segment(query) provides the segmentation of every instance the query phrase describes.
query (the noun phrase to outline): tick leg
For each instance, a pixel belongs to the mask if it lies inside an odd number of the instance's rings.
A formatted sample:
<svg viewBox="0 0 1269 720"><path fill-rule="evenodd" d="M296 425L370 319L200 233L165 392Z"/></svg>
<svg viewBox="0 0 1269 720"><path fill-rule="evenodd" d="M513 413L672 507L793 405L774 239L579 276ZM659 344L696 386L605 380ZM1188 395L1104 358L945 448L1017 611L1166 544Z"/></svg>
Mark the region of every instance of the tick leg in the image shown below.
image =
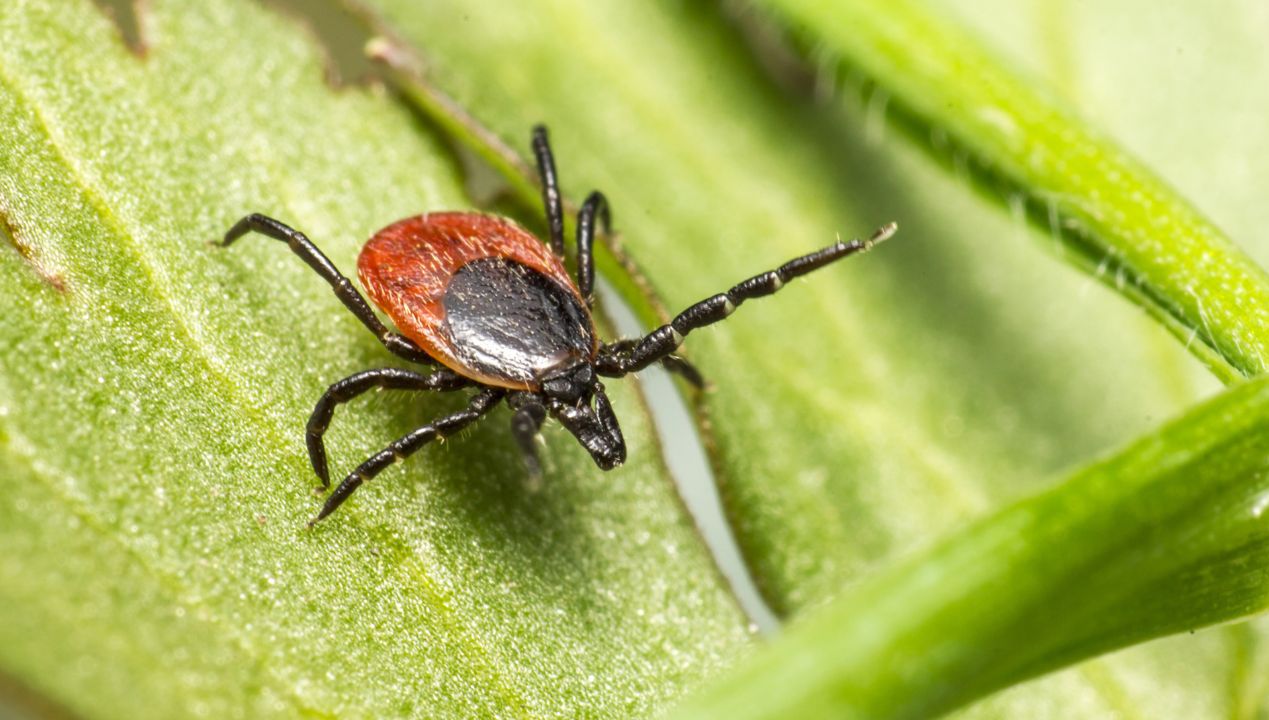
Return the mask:
<svg viewBox="0 0 1269 720"><path fill-rule="evenodd" d="M638 340L625 339L617 341L602 347L596 362L596 371L605 376L618 377L627 373L625 366L629 361L625 358L636 345ZM704 390L706 383L704 377L694 365L680 355L670 354L658 360L665 370L679 376L699 390Z"/></svg>
<svg viewBox="0 0 1269 720"><path fill-rule="evenodd" d="M668 354L659 361L667 371L678 375L698 390L704 390L706 383L704 377L694 365L680 355Z"/></svg>
<svg viewBox="0 0 1269 720"><path fill-rule="evenodd" d="M564 217L553 155L550 145L547 128L543 125L536 125L532 131L532 147L537 163L542 186L542 193L549 230L550 248L558 258L564 259Z"/></svg>
<svg viewBox="0 0 1269 720"><path fill-rule="evenodd" d="M500 388L487 388L473 396L465 409L443 417L417 429L390 444L384 449L369 458L343 480L327 499L317 517L310 521L310 526L330 515L359 487L392 464L409 456L434 439L442 438L457 432L492 409L507 391Z"/></svg>
<svg viewBox="0 0 1269 720"><path fill-rule="evenodd" d="M530 478L536 480L541 478L542 470L536 447L536 439L547 414L546 409L539 399L531 395L517 395L512 402L515 412L512 419L512 431L521 451L523 460Z"/></svg>
<svg viewBox="0 0 1269 720"><path fill-rule="evenodd" d="M577 273L578 287L589 309L593 304L594 262L592 252L595 233L595 219L598 215L604 234L611 234L611 217L608 204L604 195L595 190L587 198L578 214L577 239Z"/></svg>
<svg viewBox="0 0 1269 720"><path fill-rule="evenodd" d="M381 368L360 372L345 378L331 385L318 401L307 424L306 443L312 465L324 488L330 486L326 451L324 447L323 436L329 425L336 407L353 399L374 388L399 389L426 391L447 391L459 389L470 384L469 380L447 369L441 369L427 375L397 368Z"/></svg>
<svg viewBox="0 0 1269 720"><path fill-rule="evenodd" d="M838 242L831 246L787 262L778 268L745 280L727 291L697 303L683 311L668 324L653 331L638 341L633 350L622 361L621 373L635 372L669 356L681 345L685 337L692 331L715 323L727 317L744 301L773 294L790 281L852 254L866 250L893 235L897 228L894 223L879 228L869 239Z"/></svg>
<svg viewBox="0 0 1269 720"><path fill-rule="evenodd" d="M391 352L411 362L430 365L436 362L412 341L396 332L391 331L381 322L349 279L340 273L332 262L302 233L277 220L261 214L255 213L242 218L225 235L222 246L227 246L247 233L253 231L288 244L292 251L329 283L340 300L380 341Z"/></svg>

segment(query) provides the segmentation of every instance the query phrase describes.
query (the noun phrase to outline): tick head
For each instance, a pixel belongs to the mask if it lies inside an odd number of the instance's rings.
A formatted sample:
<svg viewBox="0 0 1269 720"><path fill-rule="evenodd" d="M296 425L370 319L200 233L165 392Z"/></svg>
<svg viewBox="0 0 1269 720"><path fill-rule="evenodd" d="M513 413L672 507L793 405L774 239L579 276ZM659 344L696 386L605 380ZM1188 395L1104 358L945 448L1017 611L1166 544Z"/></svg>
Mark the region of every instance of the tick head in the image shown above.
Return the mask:
<svg viewBox="0 0 1269 720"><path fill-rule="evenodd" d="M584 400L588 400L595 382L594 370L591 364L587 362L583 362L558 372L542 381L542 392L547 396L565 403L576 404Z"/></svg>

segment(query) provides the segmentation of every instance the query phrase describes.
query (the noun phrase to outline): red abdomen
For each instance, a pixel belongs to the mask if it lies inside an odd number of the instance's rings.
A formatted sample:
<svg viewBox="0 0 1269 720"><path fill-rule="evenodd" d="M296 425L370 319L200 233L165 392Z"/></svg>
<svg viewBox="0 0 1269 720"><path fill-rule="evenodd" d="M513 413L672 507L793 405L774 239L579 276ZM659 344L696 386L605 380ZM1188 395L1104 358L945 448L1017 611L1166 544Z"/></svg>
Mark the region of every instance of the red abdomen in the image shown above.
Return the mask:
<svg viewBox="0 0 1269 720"><path fill-rule="evenodd" d="M379 231L365 244L358 260L358 275L369 296L403 333L438 361L462 375L486 384L536 391L540 380L558 370L593 358L598 343L589 314L562 262L538 239L515 223L500 217L464 212L439 212L404 219Z"/></svg>

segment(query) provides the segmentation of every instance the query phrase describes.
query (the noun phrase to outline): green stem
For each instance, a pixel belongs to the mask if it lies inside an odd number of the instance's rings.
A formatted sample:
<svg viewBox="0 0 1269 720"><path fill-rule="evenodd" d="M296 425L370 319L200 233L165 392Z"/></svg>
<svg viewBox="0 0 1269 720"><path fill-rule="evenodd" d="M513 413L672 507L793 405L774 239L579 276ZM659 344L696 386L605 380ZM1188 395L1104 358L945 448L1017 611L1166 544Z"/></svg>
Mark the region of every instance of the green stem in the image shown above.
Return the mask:
<svg viewBox="0 0 1269 720"><path fill-rule="evenodd" d="M1225 382L1259 373L1269 364L1269 277L1210 222L1126 152L1088 127L1063 103L1017 75L974 38L912 0L879 3L870 0L760 0L810 43L834 53L842 64L870 79L894 120L941 160L969 168L971 177L997 202L1023 206L1033 223L1062 241L1069 259L1156 316Z"/></svg>
<svg viewBox="0 0 1269 720"><path fill-rule="evenodd" d="M1269 378L1260 378L1235 387L1115 455L1081 470L1055 489L996 513L933 549L863 581L818 613L805 618L675 717L780 718L918 718L944 713L1000 688L1100 653L1155 637L1240 618L1269 608L1269 527L1262 517L1269 503Z"/></svg>

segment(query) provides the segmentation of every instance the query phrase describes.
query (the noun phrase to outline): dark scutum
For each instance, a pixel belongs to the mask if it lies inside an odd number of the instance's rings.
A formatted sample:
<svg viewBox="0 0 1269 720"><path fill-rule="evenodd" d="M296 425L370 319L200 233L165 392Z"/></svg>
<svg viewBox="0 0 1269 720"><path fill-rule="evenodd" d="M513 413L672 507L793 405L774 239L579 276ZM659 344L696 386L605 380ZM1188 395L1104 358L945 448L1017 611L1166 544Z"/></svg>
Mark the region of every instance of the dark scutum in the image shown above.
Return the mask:
<svg viewBox="0 0 1269 720"><path fill-rule="evenodd" d="M658 363L702 388L704 377L675 352L690 333L725 319L745 301L769 296L797 278L886 240L898 227L888 223L867 239L841 242L791 260L688 307L664 325L641 337L598 344L591 315L594 268L593 246L597 227L608 233L611 217L604 195L593 191L576 215L578 272L575 286L563 269L564 210L546 128L538 125L532 132L550 235L549 256L522 230L494 231L507 223L476 213L443 213L452 232L442 237L404 237L404 247L375 250L377 239L402 232L402 222L427 236L431 213L411 218L381 230L363 251L370 277L390 276L410 285L435 280L422 295L388 292L375 299L385 313L405 320L440 358L433 358L423 346L384 325L357 290L304 234L260 213L244 217L225 234L224 246L253 231L283 242L330 284L339 299L392 352L412 362L434 365L442 358L450 368L423 375L396 368L380 368L353 375L332 385L314 409L305 435L313 468L325 487L330 483L323 436L337 407L374 388L449 391L473 385L482 389L470 398L467 408L442 417L394 441L350 473L328 497L315 522L331 514L361 485L431 442L452 435L505 401L514 411L513 430L531 476L543 472L535 452L537 432L548 416L566 427L604 471L621 465L628 456L619 423L599 377L621 377ZM430 247L447 254L413 266L400 265L404 257ZM452 251L463 250L462 257L490 255L453 269L460 262ZM436 285L447 280L440 306L436 307ZM441 241L463 242L462 246L436 246Z"/></svg>
<svg viewBox="0 0 1269 720"><path fill-rule="evenodd" d="M443 300L451 340L460 360L467 366L485 375L520 382L535 383L555 371L591 359L594 348L594 330L589 316L574 294L557 282L530 267L505 258L489 257L471 262L455 272Z"/></svg>

